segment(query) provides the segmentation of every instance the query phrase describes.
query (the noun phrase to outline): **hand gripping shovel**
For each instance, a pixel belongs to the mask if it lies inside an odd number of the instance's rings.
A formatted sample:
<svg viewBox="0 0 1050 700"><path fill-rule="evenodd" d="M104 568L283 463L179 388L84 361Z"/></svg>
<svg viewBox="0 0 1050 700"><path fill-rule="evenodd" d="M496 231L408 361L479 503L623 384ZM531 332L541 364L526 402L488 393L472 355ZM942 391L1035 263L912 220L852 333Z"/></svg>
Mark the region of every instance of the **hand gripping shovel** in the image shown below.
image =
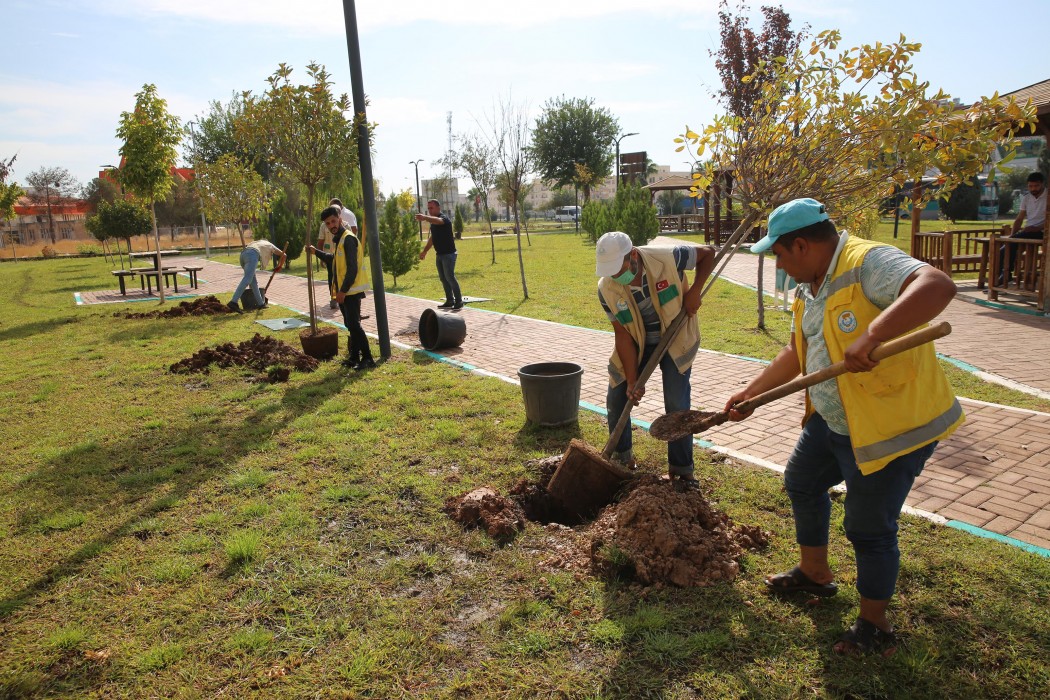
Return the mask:
<svg viewBox="0 0 1050 700"><path fill-rule="evenodd" d="M672 441L691 434L696 434L725 423L729 417L729 412L725 410L718 412L683 411L667 414L658 418L651 424L650 435L662 441ZM748 413L759 407L790 394L843 374L847 371L844 362L838 362L817 372L805 375L737 404L732 408L743 413ZM879 345L870 352L870 359L878 361L946 336L952 331L948 322L941 322L920 330L916 331Z"/></svg>

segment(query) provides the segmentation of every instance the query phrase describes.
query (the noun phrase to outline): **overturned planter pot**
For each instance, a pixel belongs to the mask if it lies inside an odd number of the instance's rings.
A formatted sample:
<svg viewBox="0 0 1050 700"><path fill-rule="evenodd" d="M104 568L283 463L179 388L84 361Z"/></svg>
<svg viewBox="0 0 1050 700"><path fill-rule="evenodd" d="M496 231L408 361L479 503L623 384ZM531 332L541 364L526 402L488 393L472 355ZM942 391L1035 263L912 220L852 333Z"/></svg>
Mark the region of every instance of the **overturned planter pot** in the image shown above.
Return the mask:
<svg viewBox="0 0 1050 700"><path fill-rule="evenodd" d="M420 316L418 330L420 341L424 348L428 350L438 350L448 348L459 347L463 342L466 336L466 323L462 315L453 313L445 313L429 308L424 310Z"/></svg>
<svg viewBox="0 0 1050 700"><path fill-rule="evenodd" d="M318 328L315 334L308 328L302 330L299 335L304 354L320 360L327 360L338 354L338 329L326 326Z"/></svg>

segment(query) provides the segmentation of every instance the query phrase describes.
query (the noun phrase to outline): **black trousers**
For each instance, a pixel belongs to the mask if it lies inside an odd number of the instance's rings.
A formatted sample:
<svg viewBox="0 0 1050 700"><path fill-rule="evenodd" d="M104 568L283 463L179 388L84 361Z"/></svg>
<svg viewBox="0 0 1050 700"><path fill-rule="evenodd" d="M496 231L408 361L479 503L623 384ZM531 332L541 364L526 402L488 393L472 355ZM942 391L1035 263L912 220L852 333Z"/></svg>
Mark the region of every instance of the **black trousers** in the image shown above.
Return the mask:
<svg viewBox="0 0 1050 700"><path fill-rule="evenodd" d="M360 323L361 302L364 298L364 293L359 293L346 296L340 306L344 322L349 334L348 347L348 356L351 361L355 362L373 360L367 336Z"/></svg>

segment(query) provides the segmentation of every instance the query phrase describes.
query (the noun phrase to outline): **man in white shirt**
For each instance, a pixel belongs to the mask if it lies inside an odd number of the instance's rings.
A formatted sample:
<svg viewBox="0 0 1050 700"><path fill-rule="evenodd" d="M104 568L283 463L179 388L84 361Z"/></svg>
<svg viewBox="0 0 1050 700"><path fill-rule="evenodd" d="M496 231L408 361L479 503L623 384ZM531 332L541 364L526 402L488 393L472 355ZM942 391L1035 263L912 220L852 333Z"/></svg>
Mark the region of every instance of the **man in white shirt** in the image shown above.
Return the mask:
<svg viewBox="0 0 1050 700"><path fill-rule="evenodd" d="M255 274L258 267L265 269L270 267L273 255L276 254L280 256L279 266L283 267L287 255L279 248L267 240L261 239L250 244L242 250L239 261L244 273L241 280L237 286L231 300L227 305L233 312L242 313L239 303L240 298L249 285L256 303L256 308L261 309L266 307L266 301L259 290Z"/></svg>
<svg viewBox="0 0 1050 700"><path fill-rule="evenodd" d="M1030 174L1027 180L1028 193L1024 195L1019 213L1013 224L1012 238L1023 239L1043 239L1047 198L1044 174L1038 171ZM1004 245L1000 249L1000 259L1007 259L1007 265L1005 271L1005 276L1001 274L996 284L1002 285L1010 279L1016 261L1017 247Z"/></svg>
<svg viewBox="0 0 1050 700"><path fill-rule="evenodd" d="M340 220L344 229L351 231L360 239L356 217L353 211L343 205L339 198L331 198L329 205L337 208L340 212ZM338 241L322 220L317 238L317 247L322 251L329 252L333 251ZM334 296L330 300L330 309L338 309L338 304ZM331 270L328 270L329 286L331 289ZM317 260L321 260L320 255Z"/></svg>

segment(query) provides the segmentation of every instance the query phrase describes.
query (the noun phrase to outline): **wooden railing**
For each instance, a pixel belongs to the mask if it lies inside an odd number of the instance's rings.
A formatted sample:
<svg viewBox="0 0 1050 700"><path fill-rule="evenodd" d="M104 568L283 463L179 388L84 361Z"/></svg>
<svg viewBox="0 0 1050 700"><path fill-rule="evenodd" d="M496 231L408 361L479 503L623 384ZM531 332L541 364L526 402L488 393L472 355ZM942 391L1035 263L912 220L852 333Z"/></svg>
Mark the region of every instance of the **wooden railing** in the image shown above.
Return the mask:
<svg viewBox="0 0 1050 700"><path fill-rule="evenodd" d="M1001 237L994 234L989 238L990 260L989 299L997 302L1000 292L1034 299L1038 310L1046 312L1050 303L1050 281L1047 277L1048 251L1050 247L1050 232L1044 232L1043 239L1028 239ZM1004 227L1003 236L1009 235L1009 227ZM1013 266L1008 264L1011 257L1016 257Z"/></svg>
<svg viewBox="0 0 1050 700"><path fill-rule="evenodd" d="M1009 226L999 228L975 229L939 232L917 232L912 234L911 245L911 256L943 271L947 274L966 272L980 272L979 287L983 288L984 276L988 268L987 239L994 234L1009 235Z"/></svg>

